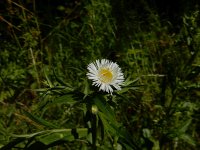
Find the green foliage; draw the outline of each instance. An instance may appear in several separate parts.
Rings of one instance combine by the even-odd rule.
[[[135,10],[130,6],[133,2],[119,0],[115,1],[97,0],[57,2],[46,2],[26,1],[19,0],[15,2],[9,1],[4,4],[5,8],[0,18],[3,22],[0,29],[0,108],[0,149],[4,150],[13,149],[70,149],[75,150],[79,149],[100,150],[108,149],[119,150],[139,150],[165,150],[198,149],[200,145],[199,125],[200,71],[199,43],[200,39],[199,16],[199,10],[186,12],[181,16],[182,22],[175,26],[168,20],[163,20],[161,15],[145,1],[135,2],[138,6],[142,6],[141,11],[134,6]],[[115,92],[111,95],[98,91],[86,77],[87,66],[90,62],[101,58],[108,58],[118,63],[124,72],[126,80],[121,90]],[[4,28],[8,29],[5,33]]]

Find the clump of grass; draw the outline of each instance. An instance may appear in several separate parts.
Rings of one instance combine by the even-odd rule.
[[[2,31],[9,40],[5,38],[1,43],[0,66],[1,70],[0,77],[0,104],[3,108],[0,112],[1,119],[0,126],[0,148],[5,149],[17,148],[30,149],[36,147],[44,148],[77,149],[156,149],[193,149],[198,147],[199,135],[197,131],[199,122],[199,57],[199,33],[198,20],[199,12],[195,11],[182,17],[182,24],[178,25],[180,30],[174,32],[168,20],[164,20],[144,2],[139,2],[143,7],[144,15],[139,16],[140,10],[133,10],[128,6],[129,2],[110,2],[102,0],[92,1],[69,2],[69,5],[61,4],[52,13],[47,20],[43,18],[37,7],[41,7],[38,2],[31,2],[31,8],[27,8],[29,3],[20,1],[6,3],[7,9],[3,16],[4,27],[9,27],[11,31],[7,35]],[[99,58],[105,58],[117,61],[125,74],[126,80],[123,89],[110,95],[103,93],[92,87],[86,76],[86,68],[89,63]],[[51,10],[51,2],[47,2],[47,9]],[[117,13],[118,7],[121,14]]]

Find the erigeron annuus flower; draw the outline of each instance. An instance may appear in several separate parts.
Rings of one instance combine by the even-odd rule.
[[[93,81],[93,85],[99,87],[99,90],[105,91],[112,94],[114,88],[117,90],[121,90],[121,85],[123,85],[124,80],[124,76],[122,72],[120,67],[117,64],[106,59],[100,59],[102,60],[97,60],[94,62],[89,64],[87,68],[88,70],[87,77]]]

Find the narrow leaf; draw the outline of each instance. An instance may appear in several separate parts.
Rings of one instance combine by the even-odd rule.
[[[59,127],[47,121],[32,114],[26,111],[24,111],[24,114],[30,119],[36,123],[40,125],[41,125],[51,128],[57,128]]]

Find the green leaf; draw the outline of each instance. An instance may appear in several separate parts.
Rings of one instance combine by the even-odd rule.
[[[37,136],[37,140],[45,144],[46,145],[48,145],[52,143],[60,140],[67,141],[72,141],[78,138],[79,139],[87,136],[88,134],[88,129],[86,128],[78,128],[76,129],[58,129],[48,130],[48,133],[45,134],[38,137]]]
[[[141,149],[137,141],[136,142],[136,138],[134,138],[134,136],[129,133],[125,128],[118,128],[117,132],[119,133],[119,143],[123,145],[128,145],[126,146],[131,147],[132,150],[137,150]],[[127,149],[129,149],[128,147]]]
[[[18,138],[16,139],[11,141],[7,144],[3,146],[1,145],[0,144],[1,148],[0,146],[1,150],[10,150],[16,146],[18,144],[24,141],[26,139],[24,138]]]
[[[43,135],[40,136],[36,138],[37,140],[45,144],[45,145],[49,145],[49,144],[54,142],[56,141],[63,140],[68,141],[66,140],[70,141],[74,140],[74,137],[71,133],[71,129],[67,130],[66,128],[65,132],[59,132],[53,133],[51,132],[47,134]]]
[[[48,145],[56,141],[62,140],[67,141],[72,141],[76,139],[77,138],[79,139],[87,136],[88,134],[88,129],[86,128],[79,128],[75,129],[59,129],[45,130],[40,132],[36,132],[34,133],[21,135],[11,134],[11,136],[19,139],[30,138],[31,138],[35,137],[37,141],[39,141],[46,145]]]
[[[53,70],[53,73],[56,80],[62,85],[64,85],[73,91],[74,90],[72,86],[68,83],[65,82],[57,76],[55,70]]]
[[[144,137],[149,139],[151,137],[151,133],[149,129],[148,128],[144,128],[143,130],[142,128],[143,134]]]
[[[193,146],[197,145],[196,144],[193,138],[190,136],[186,134],[182,134],[179,138],[191,145]]]
[[[110,121],[114,121],[115,123],[116,118],[115,120],[115,115],[113,110],[111,108],[107,103],[105,99],[101,96],[102,97],[96,97],[94,98],[94,102],[95,104],[102,113],[106,115],[106,118]]]
[[[44,73],[49,87],[52,88],[53,86],[53,85],[46,72],[48,72],[46,70],[46,66],[44,69]]]
[[[26,111],[24,111],[24,114],[30,119],[36,123],[43,126],[51,128],[57,128],[59,127],[47,121],[32,114]]]
[[[188,119],[190,120],[186,120],[188,121],[186,122],[181,126],[180,127],[178,130],[179,133],[185,133],[191,123],[192,119]]]
[[[134,84],[140,79],[138,78],[134,79],[136,80],[130,80],[130,78],[127,78],[125,82],[124,81],[124,86],[128,86],[132,84]]]
[[[72,105],[78,102],[76,101],[75,101],[72,94],[66,94],[68,95],[64,95],[60,97],[55,98],[52,102],[47,104],[46,106],[49,106],[57,104],[68,104]]]
[[[90,91],[89,90],[89,85],[87,80],[84,80],[84,86],[85,84],[84,92],[83,92],[85,96],[84,97],[84,98],[88,95]]]
[[[115,127],[111,125],[108,121],[108,119],[105,114],[101,113],[103,112],[98,112],[98,114],[102,122],[104,129],[107,133],[112,133],[114,135],[118,134],[117,133],[117,131]]]
[[[136,144],[136,142],[132,140],[132,136],[124,129],[122,129],[120,128],[121,124],[116,121],[115,115],[113,110],[107,103],[103,97],[96,97],[94,100],[94,102],[100,111],[98,112],[98,116],[99,116],[101,120],[105,131],[109,134],[110,134],[114,136],[120,137],[119,140],[120,141],[122,145],[126,144],[130,145],[127,147],[133,147],[130,149],[138,149],[138,144]]]
[[[15,134],[11,134],[9,135],[15,138],[30,138],[44,134],[49,132],[49,130],[44,130],[46,131],[42,131],[29,134],[23,134],[19,135]]]

